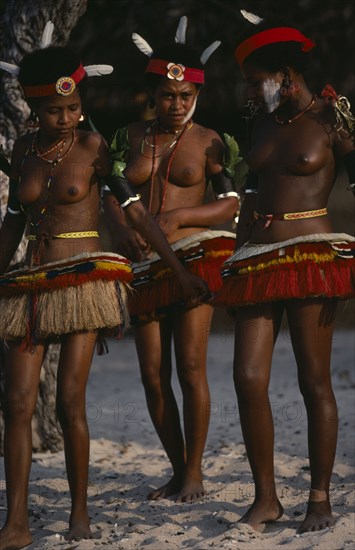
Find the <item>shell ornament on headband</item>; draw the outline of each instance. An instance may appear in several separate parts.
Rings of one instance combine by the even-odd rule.
[[[64,75],[58,79],[55,83],[33,86],[27,86],[23,87],[24,93],[26,98],[31,97],[51,96],[56,94],[64,96],[67,96],[73,93],[78,83],[86,76],[100,76],[112,73],[113,69],[112,65],[95,65],[83,66],[81,63],[71,75]],[[49,20],[45,26],[41,39],[40,45],[40,49],[48,48],[51,44],[54,28],[54,24]],[[14,76],[18,76],[20,71],[19,66],[6,62],[0,61],[0,69],[10,73]]]
[[[184,80],[190,82],[202,84],[204,83],[204,70],[188,67],[170,60],[166,60],[155,58],[149,60],[146,72],[158,74],[173,80],[182,81]],[[137,33],[132,33],[132,39],[138,49],[150,58],[151,58],[154,52],[150,45]],[[186,39],[187,17],[182,15],[175,36],[175,42],[178,44],[185,44]],[[204,50],[200,57],[201,64],[204,65],[212,54],[220,45],[222,41],[216,41]]]

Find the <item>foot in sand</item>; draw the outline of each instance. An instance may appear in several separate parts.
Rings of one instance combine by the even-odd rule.
[[[178,493],[174,497],[174,501],[179,502],[190,502],[198,499],[202,497],[206,494],[201,478],[195,479],[197,478],[191,478],[185,477],[184,481],[181,488]]]
[[[92,538],[92,535],[90,527],[90,521],[88,517],[84,519],[76,520],[70,520],[69,532],[65,535],[65,539],[68,541],[84,539],[88,539]]]
[[[318,531],[329,527],[333,526],[336,520],[332,515],[331,508],[329,500],[321,502],[309,502],[308,505],[306,516],[304,520],[298,530],[299,534],[306,532]]]
[[[148,494],[148,500],[157,500],[169,497],[178,493],[181,488],[182,482],[180,478],[174,476],[168,483],[159,488],[152,491]]]
[[[283,508],[281,504],[277,498],[271,501],[261,500],[255,500],[253,504],[242,518],[237,523],[243,524],[247,524],[251,527],[256,531],[261,532],[265,529],[265,523],[269,523],[278,519],[282,516],[283,512]]]
[[[19,550],[25,547],[32,543],[32,537],[29,530],[26,528],[16,528],[16,529],[5,526],[0,532],[0,550]]]

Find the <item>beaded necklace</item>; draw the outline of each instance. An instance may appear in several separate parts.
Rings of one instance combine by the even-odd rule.
[[[173,148],[184,130],[179,130],[174,132],[172,140],[165,143],[161,145],[157,145],[155,139],[157,127],[157,122],[155,119],[153,122],[147,129],[141,143],[141,154],[147,158],[153,158],[149,155],[145,155],[144,148],[146,145],[152,149],[155,153],[156,149],[161,149],[160,153],[155,155],[156,157],[161,156],[168,150]],[[153,143],[148,142],[148,138],[151,133],[154,128]],[[166,133],[170,132],[164,129],[159,126],[160,129]]]
[[[22,178],[21,172],[28,155],[31,153],[37,157],[51,165],[50,171],[46,186],[47,191],[47,195],[50,188],[56,166],[66,158],[72,149],[75,141],[75,132],[73,130],[71,142],[66,152],[61,156],[60,156],[66,144],[66,139],[64,138],[56,144],[45,151],[41,153],[38,147],[37,141],[38,137],[38,131],[34,136],[31,146],[29,146],[24,156],[20,169],[20,176],[18,181],[20,182]],[[36,220],[30,220],[30,227],[37,227],[43,222],[45,213],[49,203],[46,201],[40,210],[39,215]],[[44,157],[46,155],[53,151],[59,147],[59,149],[54,159],[48,159]]]
[[[193,125],[192,119],[187,123],[177,137],[175,133],[174,139],[170,145],[169,149],[176,145],[170,156],[165,177],[162,196],[161,203],[157,211],[154,215],[155,218],[162,212],[165,204],[167,189],[170,173],[172,162],[177,150],[178,146],[185,131],[190,129]],[[154,189],[154,185],[156,166],[156,158],[162,154],[156,155],[156,147],[157,126],[155,123],[154,127],[152,167],[150,178],[150,192],[148,210],[150,212],[152,212],[152,206]]]
[[[295,116],[288,119],[283,120],[279,119],[278,115],[274,113],[274,118],[277,123],[281,125],[287,125],[292,123],[295,121],[307,112],[312,108],[317,98],[313,96],[310,103],[309,102],[308,106],[296,115]]]

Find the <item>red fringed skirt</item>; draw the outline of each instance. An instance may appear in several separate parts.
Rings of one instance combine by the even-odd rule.
[[[236,306],[311,297],[336,297],[340,299],[355,297],[355,238],[345,234],[321,234],[319,235],[309,235],[277,243],[267,244],[246,244],[235,252],[225,263],[222,269],[223,286],[215,298],[215,304],[221,306]]]
[[[105,328],[118,328],[122,330],[128,325],[127,294],[128,284],[132,278],[132,270],[129,260],[117,254],[98,252],[81,254],[56,262],[48,263],[29,269],[28,267],[11,271],[0,277],[0,338],[6,340],[22,338],[26,349],[35,345],[36,341],[56,338],[61,335],[75,332],[94,331]]]
[[[183,298],[180,285],[175,275],[158,256],[155,254],[147,260],[133,265],[134,278],[131,285],[133,289],[128,298],[130,315],[132,323],[144,322],[158,319],[165,315],[169,307],[182,303]],[[210,290],[214,293],[221,288],[222,284],[220,273],[221,268],[225,260],[233,253],[235,242],[235,234],[229,232],[208,230],[174,242],[171,246],[174,251],[187,270],[205,280]]]

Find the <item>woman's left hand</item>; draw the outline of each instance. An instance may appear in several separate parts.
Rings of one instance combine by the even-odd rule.
[[[176,210],[171,210],[166,212],[160,213],[155,219],[165,236],[169,239],[180,227],[179,213],[179,209],[174,209]]]

